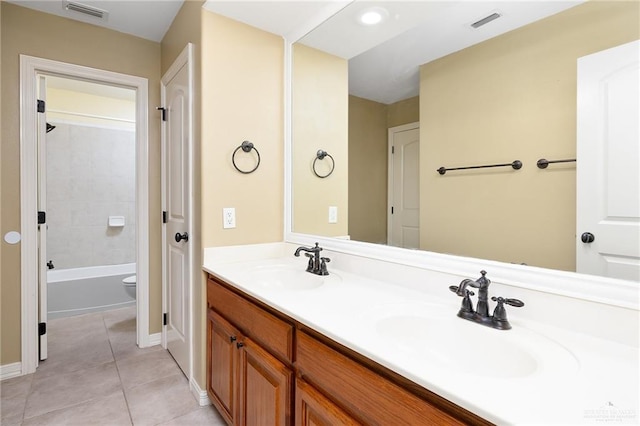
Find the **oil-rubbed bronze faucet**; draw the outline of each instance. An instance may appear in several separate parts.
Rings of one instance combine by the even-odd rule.
[[[516,307],[520,307],[525,306],[523,302],[517,299],[510,299],[499,297],[492,297],[491,300],[496,301],[497,305],[492,315],[488,315],[488,288],[491,282],[486,276],[487,272],[482,269],[481,277],[476,280],[466,279],[461,282],[459,286],[449,286],[450,290],[463,298],[461,307],[458,313],[459,317],[497,329],[506,330],[512,328],[507,318],[504,303]],[[466,288],[469,286],[478,289],[478,300],[475,312],[470,298],[474,293]]]
[[[323,250],[316,241],[315,246],[310,248],[302,246],[297,248],[294,254],[297,257],[299,257],[301,251],[306,251],[305,256],[309,258],[306,271],[318,275],[329,275],[327,270],[326,263],[330,262],[330,259],[325,257],[320,257],[320,252]]]

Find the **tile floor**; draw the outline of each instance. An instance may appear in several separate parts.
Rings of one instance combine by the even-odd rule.
[[[52,320],[48,324],[49,358],[40,365],[35,373],[0,382],[0,422],[1,426],[24,425],[172,425],[224,425],[225,423],[212,406],[200,407],[190,390],[187,380],[169,353],[159,346],[139,350],[135,343],[135,307]]]

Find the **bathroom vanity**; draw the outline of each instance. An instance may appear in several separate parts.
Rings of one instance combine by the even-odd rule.
[[[580,424],[610,421],[633,423],[638,421],[638,310],[605,304],[583,301],[492,281],[490,295],[524,300],[524,308],[506,307],[512,330],[498,330],[456,317],[462,300],[448,289],[467,277],[325,250],[322,255],[331,259],[326,277],[305,272],[306,260],[292,256],[297,246],[285,243],[205,249],[204,269],[207,273],[207,390],[211,400],[229,424],[542,424]],[[615,331],[608,332],[607,327],[617,323]]]

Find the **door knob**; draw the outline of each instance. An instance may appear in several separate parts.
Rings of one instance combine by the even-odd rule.
[[[591,243],[595,240],[595,236],[591,233],[590,232],[586,232],[581,235],[581,241],[584,243]]]
[[[189,236],[187,232],[182,233],[184,234],[176,233],[175,236],[175,240],[176,242],[180,242],[181,240],[185,240],[185,242],[187,242],[189,238]]]

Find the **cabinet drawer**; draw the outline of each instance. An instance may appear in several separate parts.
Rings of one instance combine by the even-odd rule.
[[[209,277],[207,284],[207,299],[208,305],[219,313],[236,327],[245,335],[249,337],[271,352],[280,359],[291,364],[293,357],[293,334],[294,326],[273,315]]]
[[[461,425],[465,424],[427,402],[381,376],[361,364],[342,354],[303,332],[298,332],[297,342],[296,365],[302,377],[338,403],[354,417],[365,424],[394,425],[433,425]]]

